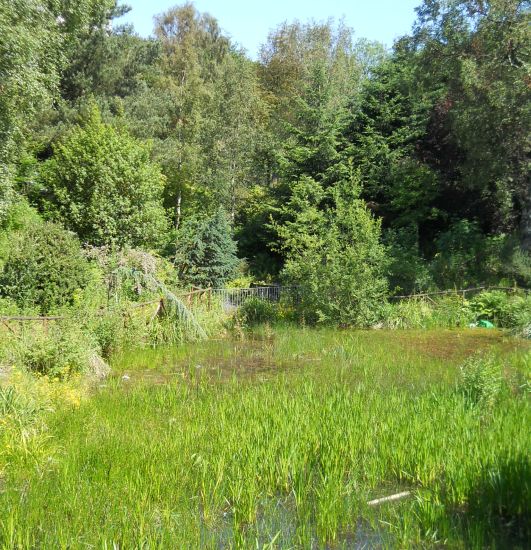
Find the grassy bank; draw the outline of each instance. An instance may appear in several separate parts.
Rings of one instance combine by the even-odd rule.
[[[124,354],[114,358],[114,376],[93,389],[90,399],[62,403],[56,413],[44,414],[47,430],[42,452],[36,459],[6,463],[0,496],[0,540],[4,548],[96,548],[351,547],[357,542],[402,547],[447,545],[451,547],[524,546],[529,536],[530,439],[526,429],[531,420],[529,400],[529,344],[492,331],[363,332],[264,328],[242,341],[207,341],[186,346]],[[411,498],[373,508],[366,501],[405,489],[412,491]],[[470,359],[478,349],[489,355]]]

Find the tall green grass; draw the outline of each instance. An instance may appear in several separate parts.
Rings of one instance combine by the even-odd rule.
[[[264,328],[245,341],[210,341],[174,349],[148,350],[115,358],[115,375],[78,407],[66,407],[48,419],[54,447],[38,469],[25,464],[12,466],[0,492],[0,541],[4,548],[292,548],[351,547],[357,542],[393,547],[472,547],[524,545],[529,534],[530,442],[531,409],[523,380],[529,377],[528,346],[494,332],[361,332]],[[412,498],[375,508],[368,507],[366,501],[405,489],[412,491]],[[475,396],[487,383],[496,363],[496,392],[488,392],[488,406]],[[491,357],[484,367],[467,356],[480,347]]]

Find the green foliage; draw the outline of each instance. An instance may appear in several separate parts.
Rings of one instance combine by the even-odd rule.
[[[454,548],[525,547],[529,536],[528,459],[530,400],[507,392],[499,393],[487,419],[457,387],[460,365],[470,350],[493,344],[510,373],[514,359],[500,335],[471,332],[390,333],[384,332],[290,329],[270,331],[267,339],[246,342],[218,341],[124,354],[113,363],[117,375],[79,406],[62,407],[47,421],[45,452],[33,454],[32,437],[11,438],[0,458],[9,472],[0,495],[0,540],[26,542],[37,549],[87,543],[99,548],[119,543],[127,548],[136,546],[140,535],[147,547],[171,548],[235,546],[255,549],[273,541],[270,547],[352,546],[352,536],[378,535],[378,545],[407,548],[444,546]],[[366,501],[408,489],[412,498],[370,509]],[[24,464],[18,461],[26,454],[32,454]],[[357,531],[361,519],[367,530]],[[54,386],[65,393],[63,382]],[[23,488],[27,498],[19,498]]]
[[[413,226],[401,228],[389,229],[384,232],[383,236],[390,258],[388,279],[389,277],[389,286],[394,294],[410,294],[428,289],[434,285],[432,277],[429,270],[429,265],[422,257],[419,247],[419,240],[417,228]]]
[[[89,282],[91,275],[90,266],[81,251],[79,242],[77,238],[57,225],[49,222],[31,223],[28,227],[10,233],[8,250],[0,276],[0,292],[2,296],[13,299],[21,309],[27,308],[44,314],[56,311],[61,308],[74,303],[76,296]]]
[[[27,428],[33,422],[40,411],[40,404],[29,396],[15,390],[14,386],[0,386],[0,418],[5,419],[9,417],[21,425]]]
[[[429,0],[421,6],[412,44],[419,56],[416,75],[417,81],[423,89],[439,89],[442,93],[436,127],[445,127],[446,143],[453,143],[457,150],[453,164],[459,174],[448,174],[450,181],[458,176],[457,187],[469,197],[464,205],[469,211],[479,206],[481,213],[477,215],[485,227],[499,231],[517,229],[520,221],[522,245],[529,253],[531,230],[530,201],[527,160],[530,110],[527,61],[530,51],[529,3],[521,0],[496,0],[486,3],[473,0],[459,0],[453,1]],[[444,154],[452,152],[445,146],[438,150]],[[446,165],[447,161],[439,152],[438,156]]]
[[[469,305],[471,311],[475,314],[477,319],[486,319],[493,322],[495,325],[506,328],[512,328],[525,327],[531,325],[531,296],[528,294],[511,294],[501,291],[490,291],[483,292],[471,299]]]
[[[264,323],[270,323],[272,324],[278,321],[280,317],[279,310],[279,304],[266,300],[254,297],[245,300],[239,308],[237,314],[237,321],[239,325],[248,326],[258,325]]]
[[[15,160],[17,155],[16,146],[22,143],[27,134],[26,128],[32,117],[46,106],[50,106],[56,92],[59,79],[59,70],[64,59],[61,49],[62,38],[57,26],[53,12],[47,5],[35,0],[14,0],[9,2],[3,1],[0,5],[0,34],[2,38],[0,45],[0,73],[2,77],[2,92],[0,96],[0,166]]]
[[[452,287],[461,288],[484,284],[495,283],[503,276],[502,255],[505,242],[503,236],[486,237],[479,229],[478,224],[462,220],[455,224],[446,232],[440,235],[435,242],[437,251],[431,265],[432,275],[439,287],[447,289]]]
[[[4,224],[11,205],[16,199],[15,189],[16,165],[28,136],[32,118],[51,105],[56,94],[64,55],[61,50],[62,38],[58,30],[53,12],[46,5],[36,0],[14,0],[0,2],[0,70],[1,80],[0,103],[0,225]]]
[[[355,182],[343,182],[334,189],[329,197],[335,207],[324,210],[318,208],[325,197],[321,187],[309,178],[304,178],[294,188],[294,195],[284,211],[293,220],[278,228],[287,257],[283,273],[284,279],[288,285],[297,287],[300,298],[297,307],[304,319],[311,323],[332,323],[342,325],[369,326],[377,321],[387,293],[385,274],[387,259],[385,249],[380,242],[380,224],[372,216],[357,195]]]
[[[52,325],[48,331],[32,331],[15,343],[10,357],[12,364],[16,367],[24,369],[34,374],[62,378],[79,373],[88,373],[95,354],[100,351],[90,336],[78,326],[72,324]]]
[[[153,38],[143,39],[130,27],[112,26],[113,19],[129,9],[112,0],[14,0],[0,4],[0,73],[2,77],[0,112],[0,260],[5,260],[27,226],[38,222],[21,195],[48,217],[77,233],[82,243],[116,249],[144,248],[173,258],[183,284],[222,286],[235,276],[237,261],[232,234],[252,276],[270,282],[284,281],[304,288],[298,305],[301,317],[311,322],[370,325],[380,320],[387,285],[395,295],[430,289],[501,284],[530,286],[531,200],[528,183],[529,117],[529,8],[522,0],[424,0],[414,29],[387,54],[382,46],[353,38],[353,31],[341,22],[283,23],[270,33],[256,63],[226,36],[213,16],[198,11],[189,1],[156,17]],[[528,329],[527,304],[505,306],[492,303],[454,305],[449,298],[432,308],[414,304],[392,306],[390,325],[460,325],[483,310],[496,310],[496,325]],[[15,272],[6,263],[8,282],[2,297],[5,311],[55,309],[74,303],[78,311],[99,309],[105,301],[99,275],[79,293],[68,282],[66,294],[58,299],[30,296],[35,273],[18,285]],[[115,295],[119,304],[138,301],[149,293],[134,276]],[[160,281],[171,288],[176,278],[171,267]],[[203,218],[220,206],[228,213],[229,227],[225,215]],[[102,336],[104,347],[111,349],[112,337]],[[118,261],[105,275],[125,266]],[[359,182],[350,185],[354,166]],[[379,243],[381,226],[385,248]]]
[[[226,214],[223,209],[218,209],[214,216],[201,218],[191,218],[185,221],[179,231],[177,237],[175,263],[183,282],[204,288],[212,287],[219,288],[236,275],[239,261],[236,255],[236,244],[232,237],[232,232]]]
[[[470,310],[465,300],[459,295],[451,295],[428,300],[412,298],[389,303],[386,307],[382,323],[384,327],[392,329],[409,329],[466,328],[475,320],[475,316]]]
[[[502,389],[503,385],[502,368],[498,360],[492,354],[476,353],[467,359],[461,366],[461,378],[459,386],[468,401],[473,405],[484,407],[488,409],[494,405]]]
[[[93,105],[83,125],[74,127],[54,148],[53,157],[44,164],[42,171],[42,181],[45,193],[41,206],[48,215],[63,222],[65,226],[77,233],[83,242],[98,246],[105,245],[126,245],[156,248],[164,242],[167,224],[162,203],[163,178],[158,167],[150,161],[148,148],[121,130],[102,123],[98,109]]]
[[[406,299],[389,303],[386,307],[383,324],[386,328],[465,328],[483,319],[491,321],[498,328],[505,328],[523,332],[531,325],[531,298],[524,293],[508,293],[504,291],[483,291],[469,300],[465,299],[459,293],[442,296],[437,296]]]

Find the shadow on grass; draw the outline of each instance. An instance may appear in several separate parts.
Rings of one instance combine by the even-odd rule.
[[[501,548],[526,548],[531,538],[531,459],[523,454],[513,457],[509,457],[499,465],[484,469],[484,474],[470,490],[468,498],[468,506],[463,518],[463,526],[472,538],[472,542],[483,538],[483,545]]]

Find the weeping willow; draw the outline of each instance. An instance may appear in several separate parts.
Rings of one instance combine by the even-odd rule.
[[[169,316],[175,318],[176,322],[179,322],[190,336],[197,338],[207,338],[207,333],[190,310],[165,284],[160,281],[152,274],[143,272],[137,269],[128,267],[118,267],[113,273],[114,287],[117,288],[124,279],[128,279],[132,281],[138,289],[140,289],[159,294],[164,301],[165,313]]]

